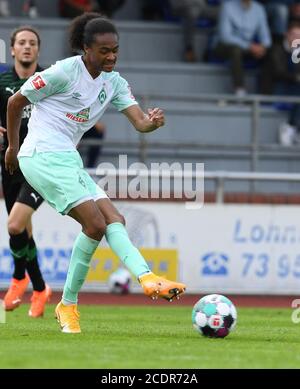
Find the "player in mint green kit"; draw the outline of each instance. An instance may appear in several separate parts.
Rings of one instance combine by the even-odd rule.
[[[47,202],[59,212],[73,218],[82,225],[82,230],[74,244],[67,277],[61,302],[56,307],[56,316],[63,332],[70,333],[81,333],[77,306],[78,294],[88,272],[91,258],[104,234],[112,249],[140,282],[145,294],[152,298],[162,297],[170,301],[185,291],[185,285],[180,283],[167,280],[152,273],[138,249],[133,246],[124,227],[125,221],[104,192],[92,179],[83,168],[82,159],[75,148],[83,134],[91,128],[99,120],[110,103],[125,115],[137,130],[144,133],[152,131],[164,125],[164,114],[160,108],[149,109],[147,115],[143,112],[131,93],[127,83],[114,69],[117,58],[119,45],[118,33],[112,22],[94,13],[86,13],[73,20],[70,31],[70,41],[73,51],[83,50],[84,54],[72,57],[58,62],[48,69],[32,76],[8,102],[8,120],[7,131],[9,143],[5,157],[5,167],[12,175],[19,164],[26,179],[43,197]],[[28,127],[28,134],[19,151],[19,130],[21,117],[24,106],[33,103],[34,107]]]

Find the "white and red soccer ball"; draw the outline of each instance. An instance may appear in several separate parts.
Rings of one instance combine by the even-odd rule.
[[[234,328],[237,321],[237,312],[234,305],[227,297],[217,294],[203,296],[194,306],[192,312],[192,321],[194,329],[204,336],[216,338],[225,338]]]
[[[126,269],[124,268],[120,268],[110,274],[108,281],[108,287],[110,292],[116,294],[129,294],[132,281],[132,280],[130,272]]]

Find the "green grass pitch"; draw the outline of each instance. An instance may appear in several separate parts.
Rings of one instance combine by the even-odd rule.
[[[54,306],[48,306],[44,319],[32,319],[27,317],[28,305],[24,305],[13,312],[7,313],[7,324],[0,324],[0,368],[96,368],[100,369],[119,368],[196,368],[300,368],[300,325],[291,322],[291,309],[238,308],[238,321],[236,330],[224,339],[211,339],[202,337],[192,328],[191,319],[192,307],[160,306],[80,306],[82,333],[78,335],[62,334],[54,318]]]

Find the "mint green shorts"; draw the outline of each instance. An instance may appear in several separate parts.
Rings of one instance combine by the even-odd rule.
[[[82,159],[77,151],[66,151],[62,152],[45,152],[39,153],[35,152],[32,156],[21,156],[18,158],[21,171],[28,182],[47,202],[61,214],[67,214],[74,207],[89,200],[97,200],[103,198],[108,198],[106,194],[94,181],[84,169]]]

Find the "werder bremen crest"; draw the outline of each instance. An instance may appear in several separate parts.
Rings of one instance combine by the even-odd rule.
[[[106,92],[103,86],[101,92],[100,90],[99,99],[101,104],[103,104],[107,97],[107,96]]]

